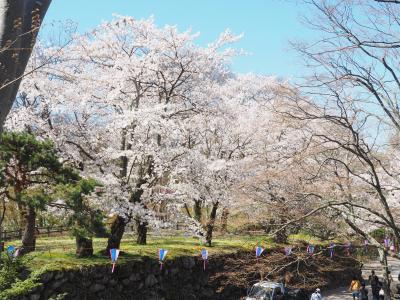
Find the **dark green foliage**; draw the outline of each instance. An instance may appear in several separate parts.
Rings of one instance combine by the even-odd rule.
[[[17,280],[22,266],[20,260],[18,259],[14,259],[13,257],[4,253],[0,255],[0,291],[6,290],[7,289]]]
[[[101,211],[90,206],[87,196],[92,193],[97,184],[94,180],[81,178],[72,168],[64,166],[60,161],[53,143],[48,140],[40,140],[28,133],[13,133],[8,132],[0,135],[0,186],[5,187],[7,198],[19,204],[21,217],[26,221],[23,240],[23,254],[34,250],[35,246],[34,229],[36,217],[36,211],[43,210],[56,199],[65,199],[65,209],[70,210],[69,225],[72,233],[77,239],[77,244],[91,244],[89,240],[94,236],[105,236],[106,232],[103,223],[103,215]]]
[[[40,272],[34,272],[28,275],[27,270],[25,266],[26,262],[26,258],[20,257],[15,258],[3,252],[0,256],[0,299],[12,299],[18,296],[24,295],[30,292],[34,289],[41,285],[39,282]]]
[[[72,213],[69,219],[69,225],[73,236],[78,237],[92,238],[94,236],[103,237],[106,235],[106,231],[103,220],[104,216],[101,210],[91,207],[87,197],[89,195],[94,191],[95,187],[99,185],[94,179],[81,179],[78,183],[65,185],[62,188],[67,207],[72,211]]]
[[[43,209],[46,203],[52,200],[52,191],[47,188],[58,184],[63,184],[79,180],[79,175],[70,168],[63,166],[60,162],[52,142],[48,140],[39,140],[33,135],[26,133],[21,133],[7,132],[0,135],[0,185],[7,188],[9,199],[31,207]]]
[[[18,204],[20,219],[24,226],[24,234],[22,240],[23,246],[21,250],[21,255],[35,250],[35,228],[37,211],[45,209],[47,204],[51,203],[55,198],[56,193],[60,185],[73,184],[80,180],[79,175],[71,168],[65,166],[60,162],[55,148],[52,142],[48,140],[39,140],[35,136],[28,133],[23,133],[5,132],[0,135],[0,184],[5,190],[5,194],[9,201],[13,201]]]
[[[383,241],[387,235],[387,230],[386,232],[385,228],[378,228],[371,232],[371,236],[378,241],[383,242]]]
[[[72,211],[68,220],[68,224],[72,234],[76,239],[76,255],[79,257],[87,257],[93,255],[93,246],[92,239],[94,236],[103,237],[106,235],[106,231],[103,220],[104,217],[102,211],[91,206],[88,197],[94,190],[98,183],[92,179],[82,179],[75,184],[68,184],[60,187],[60,191],[67,207]]]
[[[0,299],[2,300],[6,300],[17,299],[32,292],[34,290],[41,286],[42,284],[40,281],[40,276],[39,272],[34,272],[30,274],[28,278],[22,280],[17,278],[15,282],[8,288],[2,291],[0,291]]]

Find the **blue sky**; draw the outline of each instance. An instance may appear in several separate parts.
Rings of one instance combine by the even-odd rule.
[[[200,32],[199,44],[205,45],[218,37],[219,33],[229,27],[235,34],[244,33],[243,39],[236,45],[252,55],[236,58],[233,63],[233,70],[240,72],[254,72],[288,78],[302,74],[301,62],[295,52],[290,49],[289,40],[311,38],[316,34],[310,31],[301,24],[299,16],[307,13],[306,7],[287,0],[139,0],[53,0],[46,17],[46,21],[71,19],[79,24],[79,31],[89,30],[97,25],[102,21],[112,19],[113,13],[132,16],[136,18],[146,18],[153,15],[157,24],[161,26],[166,24],[177,25],[182,31],[190,28],[195,32]]]

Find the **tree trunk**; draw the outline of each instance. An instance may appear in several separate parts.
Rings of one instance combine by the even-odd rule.
[[[26,205],[21,204],[23,203],[18,203],[17,205],[18,209],[19,221],[18,219],[19,224],[19,228],[21,229],[26,227],[26,221],[27,209]],[[16,189],[16,193],[19,193],[18,189],[17,191]]]
[[[194,216],[196,220],[200,223],[201,223],[202,218],[201,201],[202,200],[195,200],[194,203]]]
[[[120,245],[125,229],[126,224],[128,223],[124,218],[117,214],[112,220],[111,229],[110,235],[107,242],[107,246],[104,252],[105,255],[110,255],[110,249],[119,249]],[[127,175],[128,169],[128,157],[125,155],[120,157],[120,178],[126,178],[128,174]],[[123,129],[122,133],[121,142],[121,150],[131,149],[130,144],[127,144],[127,130]]]
[[[391,285],[389,274],[389,269],[387,259],[387,250],[379,249],[378,250],[380,263],[382,266],[383,270],[384,286],[385,294],[387,297],[387,299],[391,299],[391,294],[390,283]]]
[[[1,225],[0,226],[0,252],[3,252],[4,251],[4,247],[3,234],[3,229]]]
[[[206,228],[206,245],[210,247],[211,247],[213,231],[215,223],[216,215],[219,203],[220,202],[217,202],[213,204],[209,219]]]
[[[287,230],[285,227],[277,232],[276,233],[273,238],[274,242],[282,244],[287,244],[288,240],[288,237]],[[286,219],[281,219],[280,222],[282,224],[288,223]]]
[[[19,86],[34,45],[36,40],[36,37],[42,21],[52,0],[0,0],[0,133],[2,130],[3,125],[16,97]]]
[[[24,220],[25,226],[22,239],[22,246],[19,253],[24,254],[35,251],[36,238],[35,233],[35,229],[36,213],[34,208],[32,207],[28,207],[26,211],[25,217]]]
[[[77,236],[76,239],[76,256],[80,258],[87,257],[89,257],[93,255],[93,242],[91,238],[81,237],[82,236]]]
[[[282,244],[287,244],[288,240],[288,235],[286,231],[286,229],[281,229],[283,230],[280,230],[275,234],[273,238],[274,242]]]
[[[124,233],[126,224],[126,220],[122,217],[118,215],[117,215],[112,222],[111,227],[111,232],[109,237],[108,240],[106,251],[105,251],[107,256],[108,255],[111,249],[116,248],[114,249],[118,249],[120,248],[120,244]]]
[[[276,221],[272,219],[272,220],[267,219],[268,225],[267,223],[264,227],[264,230],[266,234],[270,234],[272,231],[274,227],[275,222]]]
[[[142,222],[140,218],[137,218],[136,221],[137,239],[137,244],[142,245],[146,245],[147,241],[147,222],[143,221]]]
[[[227,224],[229,213],[229,209],[226,207],[224,207],[222,211],[221,220],[221,233],[225,234],[226,232],[227,234]]]

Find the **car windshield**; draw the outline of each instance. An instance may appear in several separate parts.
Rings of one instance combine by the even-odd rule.
[[[259,286],[253,286],[248,296],[251,297],[255,298],[259,297],[263,297],[268,300],[271,299],[272,290],[273,289]]]

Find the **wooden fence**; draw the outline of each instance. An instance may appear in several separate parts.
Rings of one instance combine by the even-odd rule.
[[[68,228],[61,226],[57,226],[59,227],[36,227],[36,236],[57,236],[62,235],[68,232]],[[20,230],[10,231],[0,231],[0,242],[3,241],[7,241],[17,239],[21,239],[23,234],[23,230],[21,228]]]

